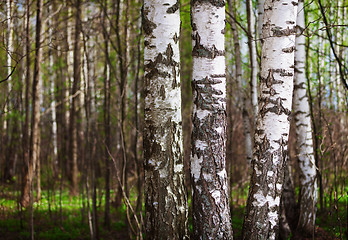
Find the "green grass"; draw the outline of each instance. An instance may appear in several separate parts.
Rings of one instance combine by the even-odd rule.
[[[65,190],[60,197],[59,191],[49,196],[45,190],[42,194],[42,200],[33,204],[33,209],[35,236],[36,239],[89,239],[90,235],[88,222],[87,207],[87,200],[84,201],[85,211],[83,211],[83,203],[81,195],[76,197],[70,197],[68,190]],[[20,211],[16,200],[20,194],[9,189],[0,189],[2,194],[0,197],[0,240],[3,239],[9,240],[14,239],[30,239],[30,213],[29,209],[24,209]],[[347,238],[347,209],[348,195],[338,196],[338,201],[331,200],[331,206],[329,200],[330,196],[326,194],[326,206],[325,211],[318,212],[316,222],[317,225],[331,235],[339,237],[342,235],[342,239]],[[100,239],[128,239],[126,211],[126,207],[124,204],[118,209],[111,207],[111,231],[103,227],[103,221],[104,195],[98,201],[98,227]],[[240,239],[247,195],[248,193],[247,186],[243,189],[238,189],[238,192],[233,192],[233,200],[232,218],[233,230],[235,239]],[[192,234],[192,222],[191,213],[192,209],[189,209],[189,229]],[[131,195],[130,201],[134,204],[136,200],[136,194],[134,191]],[[189,206],[191,206],[191,194],[189,194]],[[90,200],[90,211],[92,211],[92,200]],[[235,203],[238,193],[239,204]]]
[[[71,197],[68,191],[63,191],[61,197],[61,202],[59,192],[57,192],[49,198],[45,190],[39,202],[33,203],[33,210],[35,238],[38,239],[90,239],[90,232],[88,223],[87,206],[87,200],[84,201],[85,205],[85,211],[83,211],[83,202],[81,196]],[[5,188],[2,192],[7,194],[0,197],[0,239],[4,239],[8,240],[15,239],[30,239],[30,212],[29,208],[20,210],[17,204],[16,196],[20,196],[19,192],[12,192]],[[112,223],[111,227],[111,231],[102,228],[103,218],[103,208],[105,200],[103,196],[97,203],[98,207],[99,233],[101,239],[115,239],[110,236],[117,236],[116,232],[123,232],[127,233],[126,218],[126,208],[124,205],[118,209],[111,208]],[[90,210],[92,212],[92,200],[89,200]]]

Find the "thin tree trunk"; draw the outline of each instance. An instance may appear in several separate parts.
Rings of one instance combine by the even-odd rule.
[[[3,173],[2,179],[4,183],[12,180],[13,172],[13,158],[11,149],[13,145],[14,132],[14,127],[12,127],[13,130],[11,135],[11,125],[14,125],[16,123],[11,123],[12,119],[11,114],[7,113],[15,111],[13,110],[11,104],[13,102],[13,98],[12,87],[13,89],[12,83],[13,79],[11,75],[13,70],[12,64],[13,50],[13,30],[14,26],[13,21],[14,20],[13,16],[13,0],[7,0],[6,4],[7,38],[7,50],[6,62],[7,74],[8,80],[3,84],[6,84],[5,88],[5,92],[6,100],[4,105],[3,122],[3,129],[4,135],[2,147],[9,150],[4,152],[4,169],[0,168]]]
[[[253,168],[243,228],[243,239],[276,239],[279,232],[279,209],[284,177],[284,168],[286,165],[286,160],[289,130],[289,117],[291,110],[293,86],[295,37],[296,29],[297,1],[279,1],[266,0],[265,3],[263,25],[262,33],[264,38],[262,45],[261,58],[260,95],[260,110],[255,131],[255,141],[253,161]]]
[[[257,82],[258,65],[257,62],[257,55],[255,39],[256,34],[255,33],[255,17],[253,11],[253,9],[252,0],[248,0],[246,1],[247,9],[248,33],[248,43],[249,51],[250,69],[251,73],[250,84],[251,98],[251,102],[253,110],[253,119],[254,127],[255,129],[255,125],[259,109],[258,108],[258,103]]]
[[[304,18],[303,0],[299,0],[298,8],[297,23],[298,35],[296,39],[295,66],[294,89],[293,109],[295,121],[297,158],[299,162],[300,178],[301,189],[300,194],[300,212],[297,230],[303,235],[311,236],[312,235],[315,222],[317,198],[316,166],[314,157],[312,131],[306,83],[305,64],[305,37],[302,33],[305,27]]]
[[[144,54],[145,74],[145,111],[144,144],[145,194],[145,223],[147,239],[188,239],[188,210],[186,190],[184,186],[183,143],[181,107],[180,71],[179,67],[180,61],[179,50],[180,22],[179,2],[171,0],[164,4],[160,0],[153,1],[145,0],[143,11],[143,27],[145,34],[145,50]]]
[[[264,4],[265,0],[258,0],[258,13],[257,24],[258,30],[257,28],[258,34],[259,39],[262,39],[262,28],[263,22],[264,8]]]
[[[23,199],[27,197],[28,193],[26,192],[29,190],[26,185],[29,180],[29,176],[28,174],[30,162],[30,148],[29,144],[30,142],[29,137],[30,139],[29,124],[29,108],[30,74],[30,62],[31,64],[30,57],[30,4],[29,0],[26,0],[26,15],[25,19],[26,31],[26,65],[25,98],[25,121],[23,131],[23,157],[24,163],[22,179],[22,189],[21,203],[23,206]],[[28,200],[26,200],[26,205]]]
[[[78,168],[77,159],[78,155],[77,134],[78,134],[77,129],[77,125],[76,120],[78,111],[77,109],[78,101],[78,97],[73,97],[72,100],[70,112],[69,133],[70,140],[69,153],[69,160],[71,164],[71,195],[78,195]],[[80,0],[76,0],[75,3],[76,16],[75,20],[74,55],[74,78],[72,90],[72,96],[76,95],[80,88],[81,73],[80,58],[80,44],[81,22],[81,9]]]
[[[39,96],[41,89],[40,77],[41,71],[41,35],[42,7],[42,0],[37,0],[37,10],[36,29],[35,58],[33,79],[32,98],[32,107],[31,130],[30,140],[29,163],[28,168],[25,174],[24,190],[22,196],[21,203],[23,207],[27,207],[31,200],[32,194],[30,193],[32,184],[33,176],[35,171],[35,167],[39,158],[39,152],[40,136],[39,132],[40,116],[40,101]]]
[[[105,0],[104,5],[106,9],[105,12],[103,9],[103,20],[104,30],[103,34],[104,36],[105,52],[107,53],[105,57],[104,74],[104,120],[105,142],[105,149],[104,153],[106,170],[105,175],[105,200],[104,225],[110,230],[110,160],[109,151],[111,151],[110,146],[111,148],[110,141],[111,143],[110,134],[110,70],[108,62],[109,41],[108,36],[108,27],[104,25],[108,24],[107,23],[106,18],[108,2],[109,1]]]
[[[53,149],[53,160],[52,158],[53,166],[52,164],[54,176],[56,176],[58,169],[58,165],[57,158],[58,154],[57,133],[57,119],[56,106],[55,108],[56,103],[55,98],[56,100],[55,93],[55,86],[56,72],[53,68],[54,65],[53,50],[54,49],[50,48],[49,53],[49,60],[50,82],[51,105],[50,106],[52,110],[51,114],[52,120],[52,127]],[[49,30],[49,44],[52,44],[53,38],[53,34],[54,18],[52,14],[50,19],[49,20],[48,26]],[[53,4],[51,3],[49,7],[49,12],[51,15],[53,10]]]
[[[225,163],[226,135],[226,85],[224,35],[225,31],[225,1],[199,1],[193,0],[191,5],[192,42],[193,48],[192,52],[193,64],[192,86],[193,96],[193,112],[192,153],[191,166],[192,188],[193,193],[192,198],[193,225],[194,239],[233,239],[229,201],[227,175]]]

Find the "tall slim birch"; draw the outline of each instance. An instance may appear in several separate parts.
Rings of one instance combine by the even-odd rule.
[[[179,45],[180,23],[179,1],[173,0],[162,1],[158,0],[145,0],[143,11],[143,27],[145,35],[144,43],[145,47],[144,54],[145,76],[145,113],[144,132],[145,204],[145,223],[147,239],[188,239],[187,225],[188,208],[186,191],[184,185],[183,150],[182,122],[181,109],[180,64]]]
[[[11,83],[12,77],[11,78],[12,68],[12,64],[13,44],[13,21],[12,16],[13,0],[7,0],[6,3],[6,8],[7,28],[7,64],[7,73],[8,79],[7,84],[8,82],[7,88],[8,96],[12,96],[10,94],[12,90],[12,81]],[[10,106],[11,100],[5,104],[4,114],[5,112],[4,116],[6,116],[8,111],[11,107]],[[7,117],[3,118],[5,119],[3,124],[5,132],[8,130],[8,122]]]
[[[262,26],[263,22],[264,8],[264,4],[265,0],[258,0],[258,11],[257,26],[258,36],[261,40],[262,36]]]
[[[306,55],[305,46],[305,36],[301,33],[305,29],[303,0],[299,0],[298,6],[297,25],[297,31],[298,35],[296,39],[295,66],[294,90],[293,109],[296,128],[296,147],[299,164],[301,189],[300,194],[300,212],[297,230],[307,235],[312,235],[313,229],[315,223],[317,196],[316,167],[314,158],[312,132],[309,104],[306,85],[305,64]]]
[[[23,181],[23,189],[21,199],[21,203],[23,207],[27,207],[32,199],[32,195],[31,190],[33,178],[34,178],[35,168],[39,160],[40,130],[39,126],[40,120],[40,104],[41,78],[41,62],[42,54],[41,45],[42,23],[42,10],[43,2],[42,0],[38,0],[37,3],[36,31],[35,44],[35,57],[33,78],[32,95],[32,107],[31,126],[30,143],[29,158],[29,162],[24,174]]]
[[[250,84],[251,98],[251,102],[253,110],[253,122],[255,125],[256,121],[258,112],[258,101],[257,80],[258,69],[257,56],[257,51],[255,39],[256,39],[255,24],[255,18],[253,10],[252,0],[247,0],[246,3],[247,7],[247,11],[248,33],[248,43],[249,51],[250,67],[251,73]]]
[[[193,100],[193,118],[191,173],[192,181],[193,223],[194,239],[232,239],[232,231],[228,192],[227,174],[225,169],[226,129],[226,87],[224,35],[225,31],[225,2],[222,0],[217,1],[195,0],[191,1],[192,42],[193,48],[192,52],[193,64],[192,82]]]
[[[291,112],[293,86],[294,64],[294,58],[296,23],[297,1],[285,0],[281,1],[265,0],[264,13],[262,34],[264,38],[262,45],[261,57],[260,90],[260,107],[255,133],[255,141],[253,161],[253,169],[247,204],[247,210],[243,227],[243,239],[276,239],[279,229],[279,209],[284,177],[284,168],[286,165],[286,159],[289,130],[289,116]]]

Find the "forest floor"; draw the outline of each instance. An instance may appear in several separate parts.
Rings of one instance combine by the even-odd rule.
[[[70,239],[90,239],[90,232],[88,222],[87,207],[86,200],[84,205],[81,196],[77,197],[70,197],[67,191],[62,192],[60,195],[58,191],[54,194],[43,191],[41,200],[33,205],[33,216],[35,235],[35,239],[55,239],[59,240]],[[0,187],[0,240],[30,239],[30,221],[31,211],[28,209],[21,210],[17,201],[19,193],[11,190],[7,187]],[[345,201],[338,201],[338,204],[330,203],[325,210],[318,212],[317,217],[315,239],[348,239],[347,230],[347,203],[345,198]],[[99,239],[116,239],[125,240],[130,239],[126,222],[126,208],[123,206],[117,209],[111,207],[111,226],[109,230],[103,226],[103,199],[98,199],[98,233]],[[234,205],[232,213],[232,218],[234,234],[234,239],[240,239],[241,231],[243,222],[244,206],[240,205]],[[307,239],[302,237],[292,238],[290,239]],[[190,228],[192,231],[192,224]]]

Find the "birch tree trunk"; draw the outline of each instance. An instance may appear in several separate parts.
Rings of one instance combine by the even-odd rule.
[[[58,154],[57,133],[57,115],[56,110],[55,83],[56,76],[55,72],[53,68],[54,66],[53,50],[51,47],[49,50],[49,56],[50,86],[51,102],[51,106],[50,106],[52,110],[51,114],[52,120],[52,127],[53,149],[53,166],[54,174],[55,176],[58,170],[58,160],[57,158]],[[49,44],[52,44],[53,38],[53,29],[54,23],[53,25],[54,20],[53,11],[53,3],[51,3],[49,7],[49,12],[51,15],[48,24],[49,40]]]
[[[304,18],[303,0],[299,0],[297,20],[297,31],[298,35],[296,39],[295,66],[294,88],[293,111],[294,111],[296,135],[296,143],[297,155],[299,163],[301,189],[300,194],[300,212],[297,230],[305,235],[312,235],[315,224],[317,197],[316,166],[314,157],[313,146],[312,131],[308,98],[306,85],[305,64],[306,55],[305,48],[305,37],[302,33],[305,27]]]
[[[143,27],[145,34],[144,42],[145,46],[144,56],[145,72],[145,114],[144,131],[145,205],[145,223],[147,239],[188,239],[187,229],[188,225],[187,220],[188,210],[186,190],[184,186],[183,149],[180,74],[179,64],[180,59],[179,52],[180,17],[179,2],[174,0],[161,1],[157,0],[145,0],[143,11]]]
[[[263,22],[264,8],[264,4],[265,0],[258,0],[258,17],[257,22],[258,30],[257,28],[259,38],[262,39],[262,26]]]
[[[7,59],[7,76],[9,76],[7,83],[8,83],[8,90],[7,88],[9,99],[8,103],[6,103],[4,112],[7,113],[10,108],[11,110],[11,104],[12,79],[11,75],[12,71],[12,64],[13,44],[13,21],[12,17],[13,9],[13,0],[7,0],[6,3],[7,26],[8,30],[7,35],[7,52],[8,50]],[[8,127],[7,124],[8,120],[4,120],[4,129],[6,133],[6,131]]]
[[[208,1],[192,0],[191,5],[192,43],[193,72],[192,76],[193,106],[193,118],[191,173],[192,181],[193,223],[194,239],[233,239],[229,204],[227,175],[225,167],[226,131],[226,85],[225,62],[224,36],[225,30],[225,1]]]
[[[276,239],[279,229],[279,209],[284,177],[284,168],[286,165],[286,159],[289,129],[289,116],[291,112],[292,96],[293,88],[295,36],[296,31],[295,22],[296,24],[297,1],[283,0],[285,1],[278,1],[266,0],[264,9],[263,30],[262,28],[263,39],[261,55],[260,98],[260,111],[258,116],[255,134],[255,143],[253,161],[253,169],[247,204],[247,210],[244,221],[243,230],[243,239]]]
[[[248,41],[249,53],[250,65],[251,75],[250,82],[251,98],[251,102],[253,110],[253,122],[255,126],[258,112],[258,103],[257,82],[258,65],[257,62],[257,51],[255,40],[256,33],[255,32],[255,17],[253,11],[253,9],[252,0],[248,0],[246,1],[247,5],[247,10],[248,32]]]
[[[39,155],[40,131],[39,127],[40,119],[40,101],[39,97],[41,82],[40,84],[41,64],[41,57],[42,53],[41,48],[41,35],[42,7],[43,3],[42,0],[37,0],[37,13],[36,26],[35,53],[34,72],[33,76],[32,99],[32,109],[31,128],[30,143],[29,160],[29,164],[24,175],[24,187],[22,195],[21,203],[23,207],[27,207],[32,199],[31,188],[36,165],[39,160]]]

